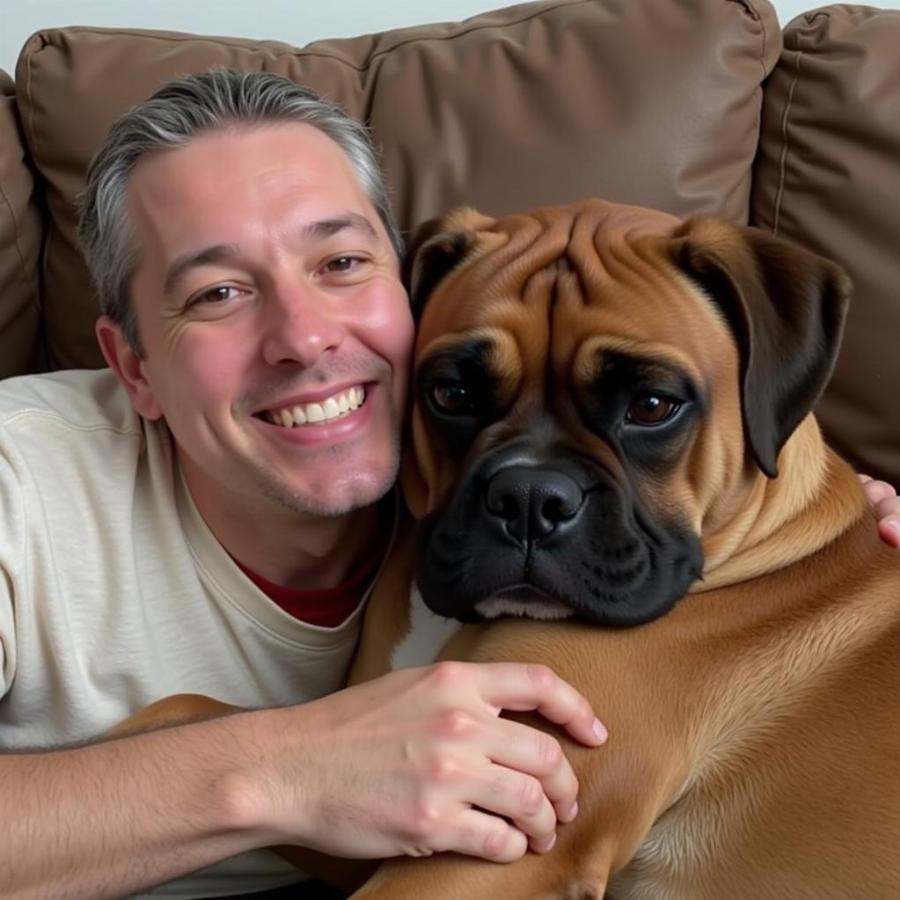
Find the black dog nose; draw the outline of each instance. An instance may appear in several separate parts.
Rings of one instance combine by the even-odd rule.
[[[529,466],[509,466],[496,473],[488,483],[485,496],[487,510],[492,516],[503,521],[506,531],[519,542],[543,539],[555,532],[560,525],[575,518],[581,508],[584,497],[582,490],[572,478],[560,471]]]

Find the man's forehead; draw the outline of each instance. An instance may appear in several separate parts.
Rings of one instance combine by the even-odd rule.
[[[136,162],[129,181],[129,193],[141,195],[143,202],[207,199],[227,202],[230,192],[243,191],[245,201],[261,194],[268,188],[274,192],[326,190],[334,194],[336,202],[346,203],[351,196],[368,201],[368,194],[347,154],[333,139],[312,125],[300,122],[276,122],[272,123],[226,123],[216,128],[199,132],[178,146],[152,149],[144,153]]]
[[[297,237],[316,240],[349,230],[374,240],[388,239],[383,223],[341,147],[313,126],[301,123],[280,123],[234,128],[225,127],[199,134],[180,147],[148,152],[137,162],[128,186],[128,205],[137,219],[158,228],[160,220],[177,231],[208,224],[211,232],[230,223],[238,223],[242,214],[283,220]],[[227,237],[202,243],[230,243]]]

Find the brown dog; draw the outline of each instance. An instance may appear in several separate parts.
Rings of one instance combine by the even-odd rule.
[[[837,267],[761,232],[703,218],[681,224],[661,214],[594,201],[495,220],[462,210],[427,230],[411,260],[411,295],[419,316],[411,452],[404,474],[405,494],[419,524],[377,588],[367,618],[355,675],[368,678],[388,668],[409,627],[411,582],[432,611],[468,622],[517,616],[463,627],[442,653],[449,658],[546,662],[588,696],[611,733],[601,751],[565,744],[580,781],[580,816],[561,830],[554,851],[506,866],[452,856],[390,862],[354,897],[389,900],[512,898],[516,900],[724,900],[883,900],[900,897],[900,633],[900,556],[880,542],[854,473],[825,446],[810,410],[828,378],[839,342],[849,286]]]
[[[402,480],[416,523],[389,561],[368,612],[353,680],[380,675],[402,656],[419,596],[436,612],[468,622],[442,651],[445,658],[546,662],[586,694],[611,732],[605,748],[588,751],[561,737],[580,781],[580,814],[549,853],[505,866],[451,855],[386,863],[355,897],[368,900],[600,900],[885,900],[900,897],[900,704],[892,692],[900,682],[900,556],[881,543],[853,471],[825,447],[810,411],[829,374],[839,341],[848,287],[837,267],[760,232],[705,218],[682,223],[658,213],[594,201],[496,220],[463,210],[425,230],[410,260],[411,295],[419,318],[411,442]],[[120,734],[229,712],[204,697],[165,700],[127,721]]]

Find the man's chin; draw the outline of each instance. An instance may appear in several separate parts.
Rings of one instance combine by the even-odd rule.
[[[266,495],[288,511],[301,515],[319,518],[332,518],[341,517],[372,506],[390,492],[396,479],[396,466],[387,472],[359,474],[330,484],[308,485],[292,489],[285,485],[267,485]]]

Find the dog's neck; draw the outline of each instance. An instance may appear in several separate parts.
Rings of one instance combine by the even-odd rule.
[[[785,444],[778,459],[779,477],[770,480],[758,471],[749,479],[739,508],[726,520],[702,536],[705,561],[703,575],[691,588],[691,594],[714,589],[747,580],[784,567],[817,551],[844,532],[866,512],[866,502],[857,477],[849,465],[826,446],[814,417],[809,415]]]

